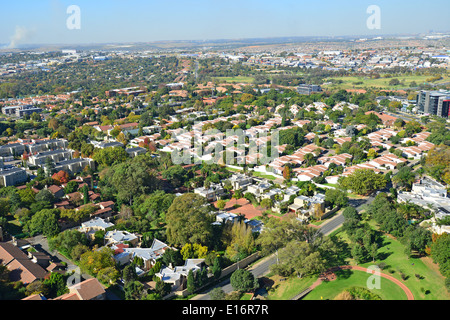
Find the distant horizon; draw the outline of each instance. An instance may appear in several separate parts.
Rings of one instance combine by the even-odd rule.
[[[366,39],[370,40],[381,37],[384,40],[391,38],[408,37],[412,38],[421,36],[442,34],[443,35],[450,35],[450,30],[448,31],[427,31],[415,33],[372,34],[360,34],[332,35],[334,36],[326,35],[302,36],[283,36],[253,37],[231,38],[220,38],[198,39],[185,39],[142,41],[91,42],[69,43],[24,43],[15,48],[7,48],[8,43],[0,43],[0,50],[5,51],[6,49],[17,50],[24,48],[32,47],[55,46],[72,46],[76,47],[78,46],[101,45],[132,45],[141,44],[174,43],[190,43],[213,42],[224,42],[224,43],[236,41],[244,42],[247,41],[252,42],[250,41],[278,40],[287,39],[301,40],[303,37],[305,42],[307,42],[309,38],[314,38],[328,40],[341,40],[348,41],[357,39]]]
[[[39,1],[27,0],[2,3],[2,12],[6,13],[0,21],[0,43],[11,49],[39,44],[50,45],[75,45],[121,43],[139,43],[229,40],[310,37],[342,37],[346,35],[363,35],[369,37],[381,35],[414,34],[428,33],[433,30],[450,30],[448,15],[450,11],[450,0],[432,0],[427,3],[417,0],[399,0],[395,1],[381,0],[348,0],[342,1],[326,0],[316,3],[304,0],[230,0],[226,1],[212,0],[169,1],[141,0],[126,1],[120,0],[43,0]]]

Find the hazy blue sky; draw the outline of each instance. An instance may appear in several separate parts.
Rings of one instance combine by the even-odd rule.
[[[366,35],[426,32],[430,30],[439,31],[450,31],[450,0],[421,1],[417,0],[324,0],[320,1],[288,0],[269,1],[265,0],[174,0],[167,1],[139,0],[20,0],[9,1],[2,0],[0,5],[2,14],[0,22],[0,43],[17,45],[22,44],[46,43],[51,44],[127,42],[140,42],[164,40],[196,40],[294,36],[315,36]],[[66,12],[69,5],[78,5],[81,10],[81,30],[69,30],[65,24],[69,16]],[[365,23],[370,16],[366,11],[370,5],[378,5],[381,10],[381,30],[369,30]]]

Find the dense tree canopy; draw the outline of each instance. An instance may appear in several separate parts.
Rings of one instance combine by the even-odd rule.
[[[376,174],[374,171],[367,169],[357,169],[351,174],[345,177],[339,179],[339,183],[344,189],[351,190],[356,194],[365,195],[369,194],[374,191],[382,189],[386,186],[386,181],[383,175]]]
[[[205,198],[199,195],[192,193],[187,193],[175,198],[166,215],[167,231],[167,238],[170,243],[177,246],[182,246],[187,243],[210,244],[212,233],[212,228],[211,223],[215,221],[215,218]]]

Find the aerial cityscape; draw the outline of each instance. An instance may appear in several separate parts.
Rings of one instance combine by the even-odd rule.
[[[0,300],[146,300],[184,303],[179,315],[273,315],[270,302],[278,299],[298,306],[312,300],[450,300],[450,45],[449,2],[438,1],[439,13],[424,8],[420,22],[412,23],[392,4],[342,4],[343,23],[332,26],[340,12],[331,1],[325,1],[322,23],[311,24],[320,14],[313,10],[305,22],[295,21],[294,9],[306,15],[312,4],[268,1],[219,4],[200,1],[191,7],[178,1],[160,4],[138,0],[132,9],[116,0],[100,16],[93,13],[106,2],[59,1],[26,2],[28,12],[6,17],[0,27]],[[223,311],[207,301],[231,303]],[[18,3],[1,5],[4,9],[15,13]],[[148,27],[141,19],[144,10],[149,15]],[[169,13],[173,26],[157,12]],[[295,22],[303,25],[295,33],[291,27]],[[206,20],[189,22],[188,16]],[[418,9],[418,1],[407,2]]]

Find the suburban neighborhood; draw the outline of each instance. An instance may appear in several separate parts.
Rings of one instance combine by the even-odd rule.
[[[0,300],[180,300],[184,301],[357,300],[450,300],[450,130],[450,65],[449,34],[430,36],[315,40],[284,43],[228,43],[179,45],[159,43],[158,47],[69,49],[0,50]],[[375,274],[382,280],[382,287],[368,287],[368,278]]]

